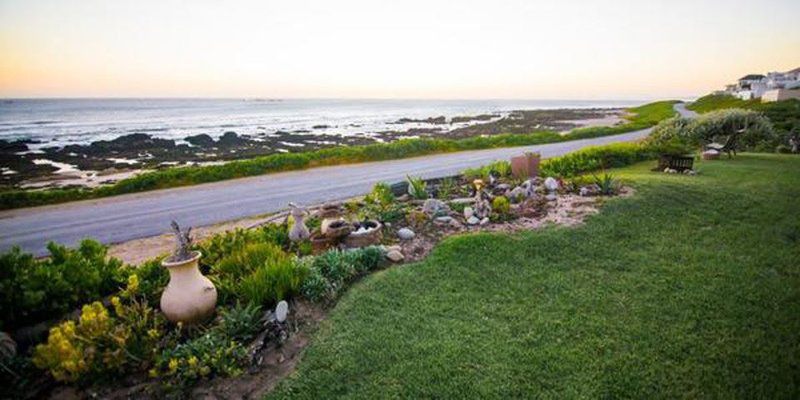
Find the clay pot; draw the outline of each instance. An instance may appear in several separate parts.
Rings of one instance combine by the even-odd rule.
[[[514,176],[519,179],[524,179],[536,177],[539,171],[540,155],[535,153],[527,153],[523,155],[511,158],[511,169]]]
[[[323,225],[321,231],[324,236],[333,240],[337,240],[346,236],[353,230],[353,226],[344,220],[327,220],[327,219],[323,221]]]
[[[189,325],[204,321],[211,317],[214,313],[217,299],[217,290],[209,279],[202,275],[198,267],[198,262],[201,256],[201,252],[194,252],[192,258],[186,260],[174,261],[164,260],[161,265],[169,270],[170,276],[169,282],[161,297],[160,306],[162,311],[169,320],[175,323],[179,322]]]
[[[317,233],[311,235],[310,240],[311,245],[313,254],[319,254],[324,252],[333,246],[333,241],[329,238],[321,234]]]
[[[335,203],[326,203],[321,206],[318,212],[318,217],[325,219],[325,218],[332,219],[338,218],[342,216],[343,212],[341,204]]]
[[[369,221],[365,221],[361,223],[353,223],[353,231],[344,240],[344,244],[349,248],[359,248],[379,244],[382,238],[382,226],[380,222],[371,220]],[[357,232],[360,227],[366,227],[368,231]]]

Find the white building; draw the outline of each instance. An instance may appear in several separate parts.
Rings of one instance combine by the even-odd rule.
[[[784,98],[785,93],[781,92],[773,92],[777,90],[800,88],[800,67],[792,70],[784,72],[770,72],[766,75],[756,74],[750,74],[740,78],[736,84],[726,86],[725,92],[744,100],[757,99],[761,98],[770,91],[767,101],[778,101]]]
[[[764,92],[768,90],[767,83],[767,77],[759,74],[751,74],[743,77],[738,80],[737,89],[735,95],[741,99],[748,100],[755,98],[760,98]]]

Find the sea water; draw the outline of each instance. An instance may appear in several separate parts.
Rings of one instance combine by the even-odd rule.
[[[216,138],[229,131],[242,135],[257,136],[279,132],[348,135],[368,135],[375,132],[404,130],[410,128],[435,127],[431,123],[395,124],[401,118],[422,119],[441,116],[448,118],[484,114],[504,115],[514,110],[533,109],[584,108],[616,108],[641,104],[641,101],[589,100],[402,100],[339,99],[2,99],[0,103],[0,139],[6,140],[29,139],[40,143],[28,147],[33,149],[51,146],[61,147],[70,144],[86,144],[99,140],[109,140],[136,132],[179,141],[190,135],[207,134]]]

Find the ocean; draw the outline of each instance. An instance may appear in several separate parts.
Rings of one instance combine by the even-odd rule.
[[[0,99],[0,139],[11,141],[26,138],[40,143],[28,146],[33,149],[52,146],[61,147],[71,144],[86,144],[99,140],[109,140],[136,132],[178,141],[190,135],[207,134],[216,138],[229,131],[242,135],[260,135],[278,132],[297,132],[321,134],[356,135],[415,127],[430,127],[425,123],[405,124],[401,126],[392,123],[402,118],[421,119],[440,116],[451,117],[484,114],[504,115],[513,110],[531,109],[586,108],[616,108],[641,104],[645,101],[582,100],[430,100],[260,99]]]

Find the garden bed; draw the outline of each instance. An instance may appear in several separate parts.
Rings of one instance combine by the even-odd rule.
[[[170,277],[160,257],[133,267],[108,257],[105,246],[86,240],[77,250],[51,245],[51,257],[39,260],[15,250],[0,257],[3,270],[2,329],[18,340],[21,332],[28,332],[16,356],[4,355],[3,395],[21,397],[65,396],[70,394],[111,398],[172,396],[176,395],[236,397],[260,395],[291,371],[310,333],[346,288],[361,277],[392,264],[422,260],[442,238],[466,232],[536,229],[549,224],[573,226],[595,212],[602,198],[631,192],[609,174],[582,178],[580,174],[594,167],[630,163],[648,156],[649,151],[636,145],[612,146],[587,150],[545,162],[541,169],[551,177],[515,178],[507,161],[465,171],[461,176],[427,182],[410,176],[405,194],[396,197],[388,184],[378,184],[366,197],[309,210],[296,206],[285,220],[214,235],[190,246],[191,238],[176,226],[182,254],[201,254],[199,270],[215,286],[216,317],[193,326],[167,321],[158,304]],[[275,307],[285,299],[289,303],[289,318],[280,322]],[[310,237],[329,236],[327,248],[311,245]],[[38,331],[23,327],[39,326]]]

